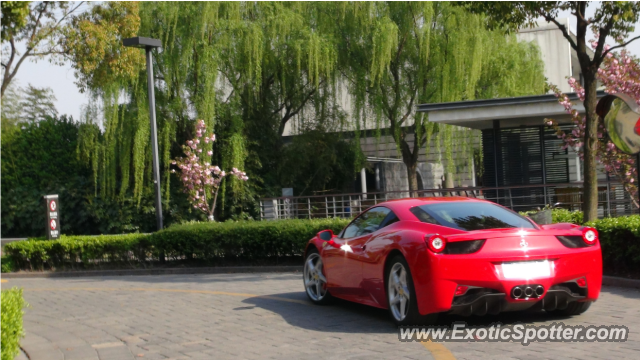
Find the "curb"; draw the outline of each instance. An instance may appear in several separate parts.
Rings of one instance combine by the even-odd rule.
[[[640,280],[636,279],[631,279],[619,277],[607,276],[603,276],[602,285],[619,287],[640,289]]]
[[[89,271],[62,271],[58,272],[54,271],[32,272],[2,273],[1,277],[9,279],[40,278],[73,277],[115,276],[159,275],[203,274],[224,274],[239,273],[298,272],[303,270],[303,266],[240,266],[236,267],[212,267],[190,268],[172,268],[150,269],[101,270]]]

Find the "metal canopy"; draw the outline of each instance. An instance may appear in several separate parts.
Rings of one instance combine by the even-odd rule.
[[[559,104],[555,95],[550,94],[543,95],[466,101],[418,105],[417,112],[428,112],[430,121],[438,123],[449,124],[476,129],[491,129],[494,125],[493,121],[498,120],[500,128],[539,126],[543,124],[544,118],[553,118],[560,124],[571,123],[571,118],[566,112],[563,106]],[[584,112],[583,104],[578,99],[577,93],[569,93],[565,95],[574,103],[574,108],[580,112]],[[605,92],[599,91],[598,97],[604,96]]]

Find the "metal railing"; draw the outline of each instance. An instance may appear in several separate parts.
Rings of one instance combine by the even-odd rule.
[[[414,192],[414,197],[426,197],[461,196],[473,198],[479,198],[492,201],[516,211],[523,211],[532,210],[559,203],[558,207],[570,210],[580,210],[582,205],[582,189],[583,183],[573,183],[492,187],[471,187],[418,190]],[[410,197],[410,191],[391,191],[393,192],[359,193],[323,195],[269,198],[260,199],[260,208],[261,220],[289,219],[300,218],[325,218],[336,217],[349,218],[358,214],[369,207],[388,200]],[[638,213],[638,209],[620,183],[612,182],[600,182],[598,186],[598,211],[600,217],[629,215]]]

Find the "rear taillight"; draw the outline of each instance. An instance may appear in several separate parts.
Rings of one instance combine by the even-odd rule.
[[[425,235],[425,241],[430,250],[435,253],[441,253],[445,248],[447,243],[446,238],[438,234],[433,234],[435,235]]]
[[[596,229],[589,227],[585,227],[582,232],[583,241],[588,245],[595,245],[598,240],[598,234]]]

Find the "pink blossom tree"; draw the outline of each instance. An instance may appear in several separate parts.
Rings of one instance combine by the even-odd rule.
[[[189,195],[189,200],[195,208],[207,214],[210,221],[214,221],[214,213],[219,189],[222,181],[225,176],[233,176],[242,181],[248,181],[246,173],[234,167],[229,173],[222,170],[217,166],[211,165],[211,157],[213,153],[211,150],[205,151],[207,144],[214,142],[216,138],[214,133],[206,135],[206,126],[204,120],[198,120],[196,124],[196,138],[189,140],[183,146],[185,157],[178,158],[171,163],[179,168],[180,175],[179,175],[184,187],[184,192]],[[172,169],[172,173],[176,173],[176,169]]]
[[[620,54],[608,53],[603,63],[603,67],[598,70],[597,78],[605,87],[605,91],[611,94],[624,93],[634,98],[640,106],[640,65],[637,58],[632,57],[625,49]],[[596,159],[603,164],[606,171],[617,178],[623,185],[626,192],[630,194],[632,201],[636,207],[640,207],[638,200],[638,186],[636,181],[638,170],[634,163],[634,157],[619,150],[605,135],[605,128],[604,119],[599,118],[597,128],[599,141],[597,143]],[[571,132],[564,132],[554,119],[545,119],[546,125],[555,129],[558,137],[563,140],[563,149],[570,148],[577,152],[580,158],[584,159],[585,117],[575,110],[568,97],[560,91],[557,87],[552,85],[551,88],[554,92],[559,102],[572,117],[572,122],[576,125]],[[568,83],[578,96],[584,102],[585,92],[581,85],[573,78],[569,78]],[[592,43],[592,46],[597,46],[597,43]]]

